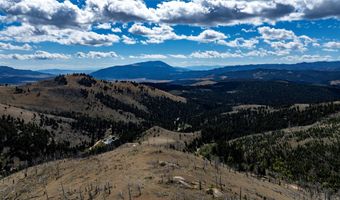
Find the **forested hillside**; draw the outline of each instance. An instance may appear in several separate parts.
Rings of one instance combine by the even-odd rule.
[[[314,192],[327,190],[331,194],[338,191],[339,186],[339,168],[340,160],[338,159],[339,149],[339,132],[340,122],[337,114],[328,119],[329,114],[339,112],[340,105],[331,103],[329,104],[322,104],[305,107],[294,106],[294,107],[272,110],[267,107],[255,108],[242,110],[237,113],[223,115],[208,121],[202,128],[202,136],[191,143],[187,148],[191,151],[196,151],[208,158],[213,159],[216,155],[221,160],[237,170],[251,172],[261,176],[270,176],[282,180],[298,183],[302,186],[309,188]]]
[[[340,170],[340,160],[338,156],[340,152],[339,133],[340,122],[339,118],[333,118],[317,124],[304,130],[287,129],[282,131],[280,130],[267,133],[244,137],[229,141],[221,141],[214,144],[211,150],[211,154],[220,156],[225,162],[241,171],[249,171],[261,175],[268,175],[282,179],[297,182],[306,187],[310,187],[319,190],[331,188],[333,192],[336,192],[340,186]]]

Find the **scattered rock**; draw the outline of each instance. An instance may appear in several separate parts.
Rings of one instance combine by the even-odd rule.
[[[223,194],[219,189],[215,188],[210,188],[206,190],[207,194],[213,195],[214,198],[222,198],[223,196]]]
[[[191,183],[186,182],[186,181],[183,177],[179,176],[174,176],[173,178],[173,182],[177,183],[184,187],[189,189],[193,189],[193,187],[189,184]]]
[[[169,162],[164,161],[160,161],[158,162],[159,166],[164,167],[166,166],[176,168],[180,167],[177,165],[177,164]]]

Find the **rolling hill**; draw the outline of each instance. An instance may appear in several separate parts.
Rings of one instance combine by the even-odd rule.
[[[141,102],[143,99],[154,98],[164,98],[176,102],[185,102],[185,99],[162,91],[139,84],[130,82],[116,82],[112,83],[98,80],[86,75],[78,74],[80,75],[57,76],[56,78],[16,87],[6,86],[0,87],[0,102],[5,104],[41,112],[58,114],[71,111],[75,113],[79,113],[93,117],[109,117],[114,120],[138,121],[136,114],[140,111],[147,113],[149,108]]]
[[[109,135],[115,135],[119,144],[133,140],[154,123],[166,124],[175,117],[168,118],[170,114],[161,112],[157,109],[165,109],[169,107],[173,110],[186,105],[186,99],[148,86],[130,82],[117,82],[111,83],[94,79],[88,75],[77,74],[66,76],[62,75],[49,80],[40,81],[35,83],[18,86],[0,86],[0,162],[1,174],[6,174],[32,164],[73,154],[91,146],[97,141]]]

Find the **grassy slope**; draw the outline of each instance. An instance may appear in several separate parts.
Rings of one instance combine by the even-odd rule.
[[[221,175],[222,191],[222,196],[227,197],[238,197],[241,187],[242,195],[252,199],[263,199],[263,197],[277,199],[291,199],[299,197],[307,197],[305,193],[296,189],[296,186],[284,184],[279,185],[244,174],[231,171],[231,170],[220,165],[218,172],[213,164],[205,163],[203,159],[190,154],[186,154],[178,151],[166,149],[159,146],[131,144],[126,144],[116,150],[88,158],[80,159],[71,159],[52,162],[29,168],[27,171],[21,171],[6,178],[0,182],[0,197],[26,199],[30,198],[39,199],[56,199],[65,198],[72,199],[81,197],[88,199],[90,195],[95,199],[120,199],[122,195],[126,199],[128,199],[128,185],[130,185],[130,189],[133,199],[147,200],[160,199],[213,199],[213,195],[207,194],[206,190],[215,187],[220,188],[219,179]],[[180,176],[184,178],[187,185],[176,182],[175,176]],[[202,179],[202,190],[199,190],[198,181]],[[216,175],[218,178],[218,184],[216,187]],[[141,196],[139,193],[139,187],[141,191]],[[110,191],[107,189],[109,184]]]
[[[124,110],[120,113],[118,110],[112,109],[104,105],[95,98],[95,94],[102,92],[112,97],[125,105],[136,108],[143,111],[147,111],[147,108],[140,100],[142,96],[147,95],[152,98],[164,97],[177,102],[186,102],[184,98],[176,96],[160,90],[151,88],[143,85],[130,83],[131,82],[120,82],[110,83],[96,80],[94,84],[90,87],[79,84],[79,81],[85,77],[81,76],[69,75],[71,76],[66,76],[67,84],[65,85],[60,85],[54,80],[43,81],[28,85],[22,86],[23,92],[19,93],[15,92],[15,87],[10,87],[0,86],[0,103],[8,105],[12,105],[40,112],[75,112],[89,115],[93,117],[100,117],[109,118],[118,121],[126,121],[137,122],[143,119],[137,118],[134,114]],[[86,90],[89,95],[85,98],[81,91],[81,90]]]

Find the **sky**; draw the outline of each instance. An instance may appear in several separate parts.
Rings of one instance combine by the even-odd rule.
[[[340,60],[340,0],[166,0],[11,0],[0,0],[0,65],[9,66],[22,69],[97,69],[110,66],[127,64],[152,60],[160,60],[177,67],[194,66],[219,66],[266,63],[291,63]]]

